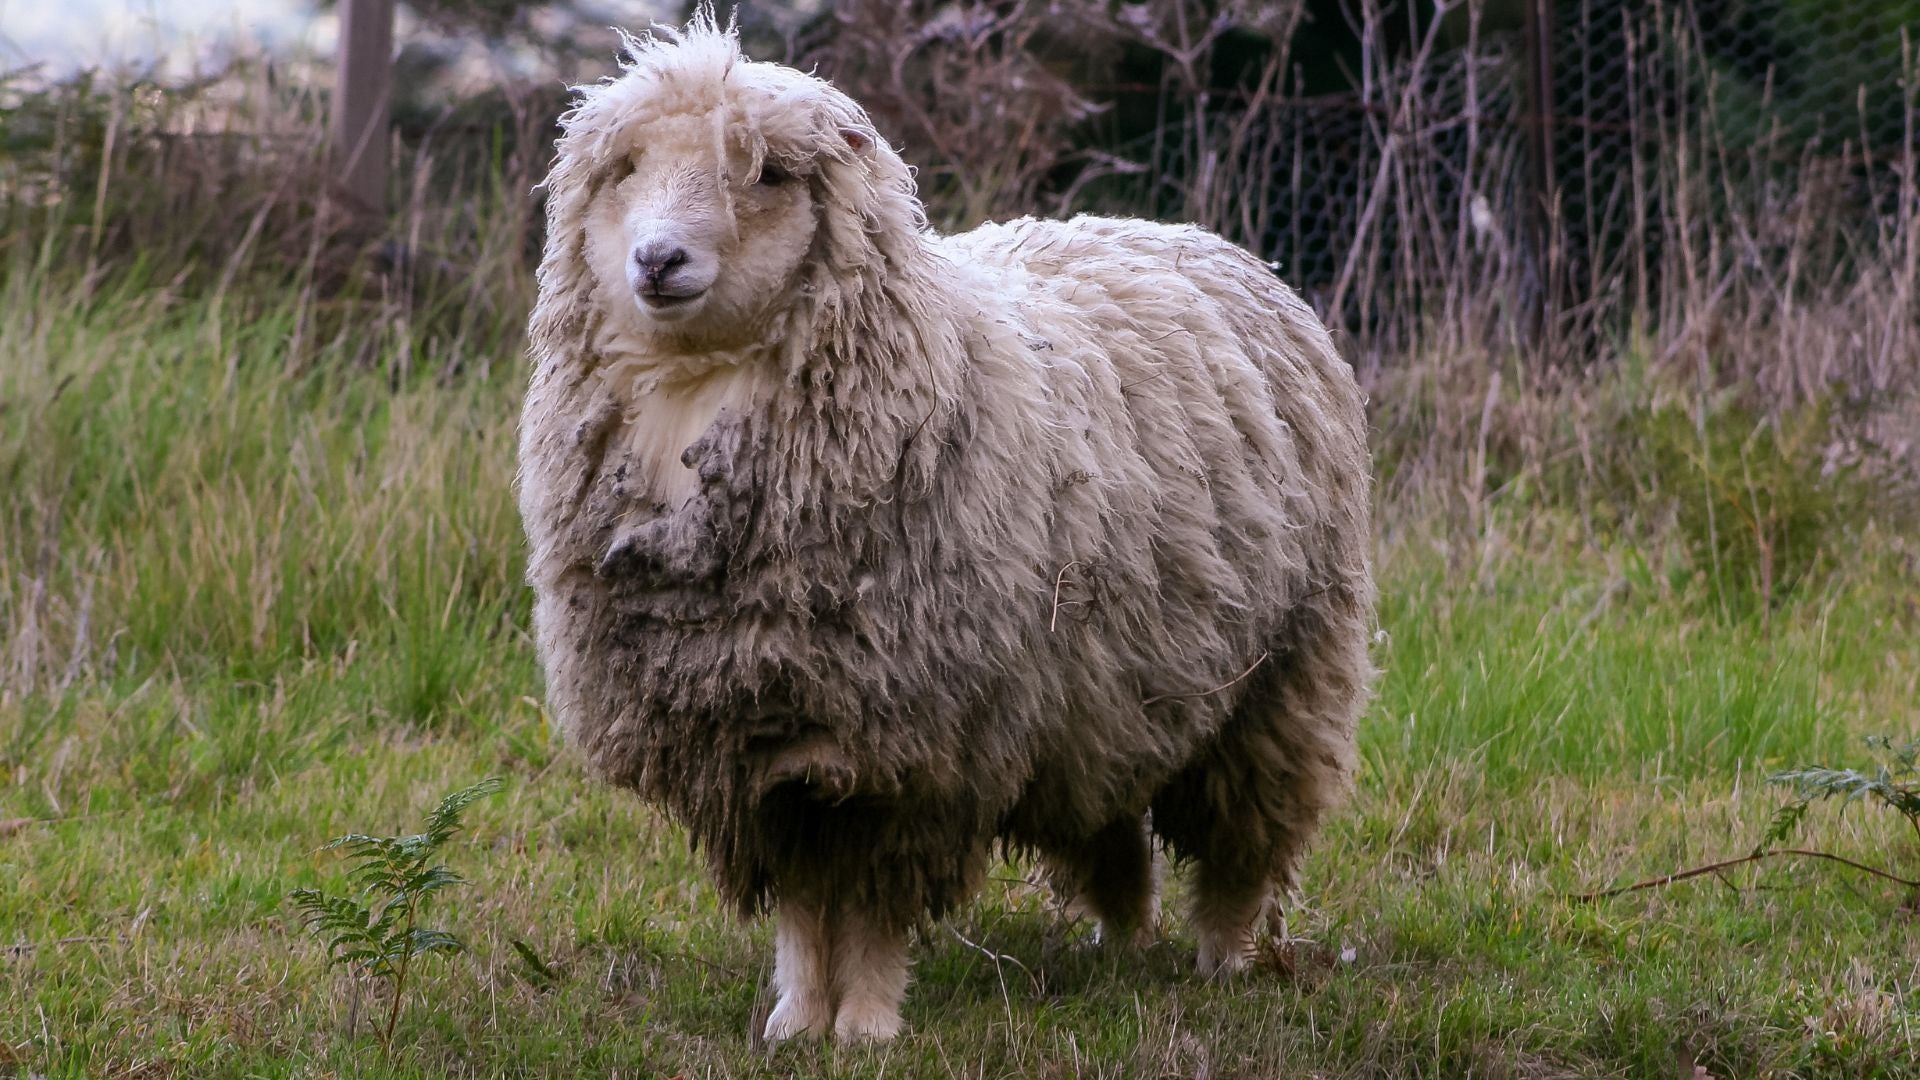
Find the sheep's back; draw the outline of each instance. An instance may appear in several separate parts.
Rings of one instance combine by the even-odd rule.
[[[1109,815],[1142,808],[1154,789],[1205,745],[1257,680],[1240,680],[1248,668],[1269,662],[1305,618],[1320,632],[1364,633],[1351,613],[1371,605],[1366,560],[1369,467],[1360,394],[1320,323],[1298,297],[1251,255],[1200,229],[1081,217],[1066,223],[1029,220],[979,229],[943,242],[950,258],[983,277],[1003,308],[985,317],[1014,323],[1027,373],[1045,388],[1047,417],[1020,456],[1043,476],[1047,514],[1040,577],[1053,583],[1030,612],[1033,655],[1047,655],[1063,679],[1059,718],[1046,724],[1020,817],[1067,833],[1097,826]],[[1007,397],[989,389],[977,397],[988,406]]]

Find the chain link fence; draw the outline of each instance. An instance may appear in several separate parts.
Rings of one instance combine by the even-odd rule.
[[[1916,119],[1914,34],[1920,27],[1920,4],[1907,0],[1537,0],[1516,12],[1489,4],[1457,4],[1423,25],[1405,11],[1363,4],[1342,15],[1354,39],[1347,89],[1310,93],[1297,72],[1290,93],[1268,104],[1269,143],[1287,148],[1261,196],[1278,203],[1259,235],[1246,235],[1323,307],[1351,328],[1399,337],[1431,334],[1435,318],[1497,321],[1515,338],[1537,339],[1656,317],[1685,318],[1663,295],[1681,295],[1690,257],[1711,246],[1756,273],[1833,278],[1911,244]],[[1360,297],[1393,299],[1391,316]],[[1461,304],[1492,299],[1480,284],[1499,282],[1497,302]]]

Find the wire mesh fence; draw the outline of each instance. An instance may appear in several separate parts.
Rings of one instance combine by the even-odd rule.
[[[1899,268],[1920,242],[1915,236],[1915,0],[1448,0],[1432,5],[1382,0],[1261,4],[1216,0],[905,3],[842,0],[803,56],[845,84],[905,139],[935,201],[958,192],[954,220],[1032,210],[1107,209],[1201,222],[1261,252],[1365,349],[1390,351],[1433,340],[1494,340],[1574,354],[1635,324],[1679,328],[1730,302],[1831,293],[1890,261],[1896,275],[1875,285],[1904,319],[1879,349],[1912,349],[1913,270]]]
[[[1884,225],[1900,212],[1902,185],[1911,186],[1914,147],[1913,30],[1920,27],[1920,4],[1899,0],[1699,0],[1693,3],[1639,4],[1630,0],[1582,0],[1556,6],[1552,27],[1539,41],[1553,76],[1547,86],[1542,137],[1550,163],[1536,196],[1553,212],[1561,242],[1560,286],[1569,300],[1602,295],[1614,282],[1626,285],[1638,311],[1653,310],[1664,237],[1648,223],[1693,212],[1697,231],[1741,214],[1762,227],[1754,234],[1729,236],[1755,264],[1808,253],[1826,269],[1890,240]],[[1690,208],[1674,204],[1689,194],[1659,174],[1698,169],[1705,198]],[[1826,235],[1817,241],[1779,234],[1778,225],[1802,216]]]

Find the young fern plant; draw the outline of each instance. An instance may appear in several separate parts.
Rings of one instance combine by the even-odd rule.
[[[503,789],[504,781],[494,776],[446,795],[429,816],[423,833],[401,836],[344,835],[329,842],[321,850],[343,850],[352,867],[348,876],[356,891],[349,895],[334,895],[315,889],[299,889],[289,894],[309,932],[327,944],[330,966],[344,966],[369,979],[386,982],[390,1003],[386,1023],[377,1030],[384,1054],[389,1052],[410,968],[418,956],[462,951],[465,945],[453,934],[421,924],[422,909],[432,896],[465,880],[435,860],[440,850],[461,828],[461,814],[472,804]]]

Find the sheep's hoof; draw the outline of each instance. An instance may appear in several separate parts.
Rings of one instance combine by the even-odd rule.
[[[804,995],[791,995],[782,998],[767,1019],[764,1030],[764,1040],[770,1044],[797,1038],[812,1040],[822,1037],[832,1025],[833,1019],[830,1011],[823,1003],[807,999]]]
[[[1096,921],[1092,939],[1095,946],[1103,949],[1129,951],[1142,951],[1152,946],[1157,938],[1151,922],[1125,923],[1111,924],[1104,920]]]
[[[1196,966],[1197,972],[1202,978],[1215,981],[1227,981],[1247,969],[1252,959],[1252,944],[1242,935],[1222,935],[1218,937],[1202,935]]]
[[[877,1043],[889,1041],[898,1035],[903,1027],[897,1008],[883,1004],[850,1002],[842,1005],[835,1020],[834,1031],[836,1040],[845,1043]]]

